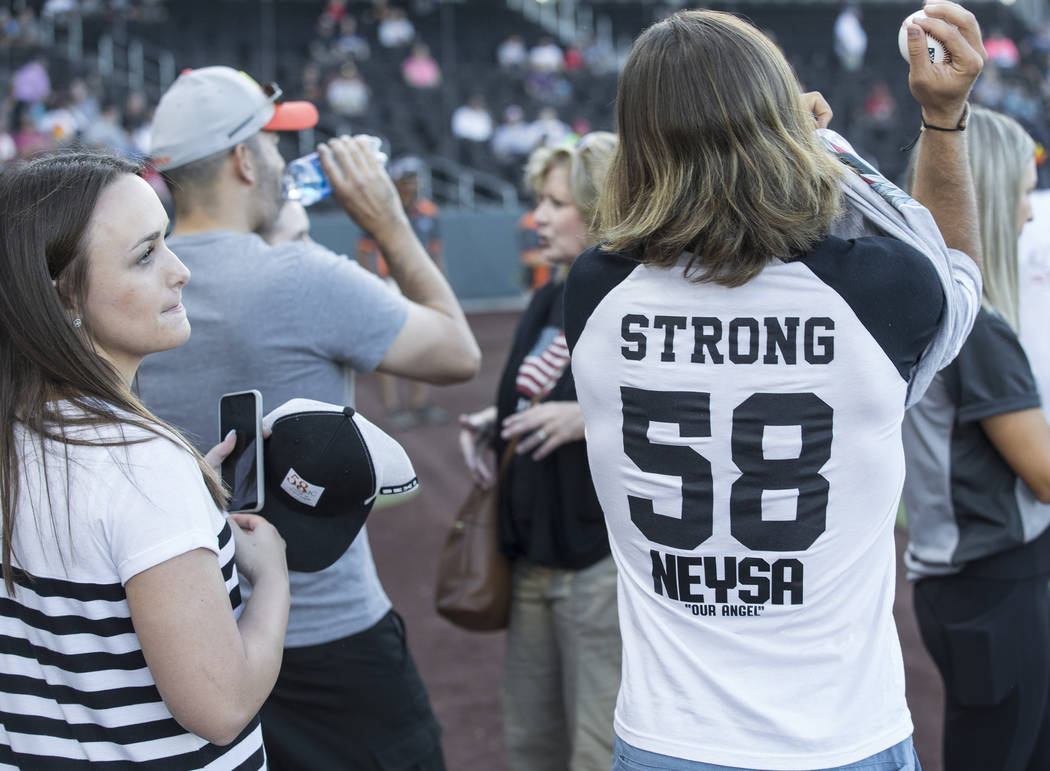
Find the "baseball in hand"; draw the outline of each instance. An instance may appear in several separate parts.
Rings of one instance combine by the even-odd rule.
[[[949,63],[951,59],[951,54],[940,41],[926,33],[926,41],[931,63]],[[910,60],[908,47],[907,24],[916,20],[930,18],[921,10],[910,15],[900,27],[898,41],[900,53],[906,61]]]

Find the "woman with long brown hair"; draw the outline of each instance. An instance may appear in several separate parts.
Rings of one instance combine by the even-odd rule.
[[[224,515],[225,494],[213,468],[176,431],[151,415],[131,392],[136,370],[144,355],[183,344],[191,332],[180,293],[190,274],[163,242],[168,223],[163,207],[136,167],[118,158],[86,152],[39,158],[0,172],[0,497],[4,586],[0,594],[0,711],[4,712],[0,762],[20,767],[87,768],[96,764],[161,763],[167,768],[263,768],[265,764],[257,711],[274,683],[279,667],[289,599],[283,540],[263,518],[245,514]],[[250,580],[254,590],[247,602],[241,599],[237,572]]]
[[[928,19],[909,30],[912,91],[923,108],[922,187],[915,197],[931,209],[923,230],[966,254],[932,243],[927,254],[897,238],[831,236],[844,197],[845,167],[821,145],[814,96],[806,97],[779,49],[756,28],[731,14],[683,10],[652,26],[637,40],[620,77],[616,111],[618,143],[598,205],[598,230],[605,242],[575,260],[565,288],[565,331],[586,432],[589,464],[617,569],[623,672],[615,716],[614,770],[719,771],[723,769],[916,769],[900,648],[892,615],[895,515],[904,474],[900,430],[915,370],[947,363],[927,346],[940,332],[960,344],[972,315],[955,324],[955,311],[977,306],[979,241],[972,237],[973,192],[965,166],[965,101],[982,64],[983,49],[974,16],[950,2],[927,3]],[[921,36],[928,30],[953,53],[951,65],[930,64]]]

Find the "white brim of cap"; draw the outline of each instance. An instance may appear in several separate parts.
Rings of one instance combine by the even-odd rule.
[[[420,491],[416,473],[408,455],[400,443],[355,410],[352,420],[360,433],[371,456],[377,482],[377,488],[372,495],[375,500],[373,510],[397,505],[413,498]],[[286,402],[263,417],[263,426],[270,429],[274,422],[283,416],[304,412],[330,412],[343,414],[344,406],[296,397]]]

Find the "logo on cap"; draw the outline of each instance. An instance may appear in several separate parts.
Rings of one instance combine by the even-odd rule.
[[[311,507],[316,507],[322,495],[325,491],[325,487],[311,484],[302,478],[293,468],[289,469],[280,486],[291,498]]]

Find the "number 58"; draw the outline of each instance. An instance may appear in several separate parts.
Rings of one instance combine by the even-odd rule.
[[[754,393],[733,410],[731,439],[732,459],[741,473],[732,486],[730,502],[730,532],[734,538],[749,549],[760,551],[805,551],[825,531],[829,483],[819,472],[831,455],[833,409],[813,393]],[[682,438],[711,437],[710,392],[653,391],[621,386],[624,451],[641,471],[682,478],[682,515],[680,519],[656,514],[651,499],[628,495],[631,520],[650,541],[676,549],[693,550],[713,533],[713,475],[710,461],[688,446],[650,443],[647,435],[650,422],[678,424]],[[763,434],[766,426],[796,426],[801,428],[801,448],[798,458],[766,459],[763,452]],[[765,521],[762,517],[762,491],[798,489],[797,516],[791,521]]]

